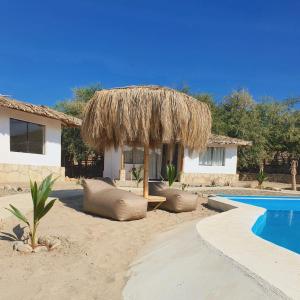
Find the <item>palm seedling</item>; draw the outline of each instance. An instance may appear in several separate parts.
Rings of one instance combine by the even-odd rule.
[[[137,187],[139,187],[139,184],[142,180],[143,182],[143,177],[142,173],[143,169],[141,165],[138,169],[134,167],[132,169],[132,175],[137,184]]]
[[[256,180],[257,178],[258,183],[258,187],[261,189],[263,185],[264,181],[266,181],[268,178],[264,171],[261,169],[257,175]]]
[[[41,219],[48,213],[53,206],[56,199],[52,200],[47,203],[46,202],[51,191],[54,183],[56,179],[52,179],[52,174],[45,178],[38,187],[36,180],[35,182],[30,181],[30,186],[33,205],[33,219],[31,224],[23,213],[10,203],[10,208],[5,208],[8,210],[20,220],[28,226],[29,230],[29,235],[31,246],[33,249],[37,246],[36,239],[37,228]]]
[[[176,180],[177,178],[177,174],[175,166],[172,164],[168,164],[167,166],[166,175],[169,187],[171,187]]]

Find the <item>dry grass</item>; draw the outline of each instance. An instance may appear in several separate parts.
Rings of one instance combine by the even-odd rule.
[[[97,91],[92,98],[85,109],[82,127],[82,137],[89,145],[98,150],[111,147],[117,147],[122,145],[141,146],[148,145],[152,148],[163,143],[170,144],[179,143],[191,149],[200,150],[206,147],[211,130],[211,114],[207,104],[201,102],[183,93],[167,88],[155,86],[132,86],[107,90]]]

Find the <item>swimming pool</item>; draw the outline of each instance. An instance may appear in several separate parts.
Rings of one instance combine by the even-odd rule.
[[[266,212],[258,218],[252,229],[253,233],[262,238],[280,246],[300,254],[300,197],[272,196],[246,196],[226,195],[222,194],[218,196],[226,197],[231,200],[247,204],[265,208]]]

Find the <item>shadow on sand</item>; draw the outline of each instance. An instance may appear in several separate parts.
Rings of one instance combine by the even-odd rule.
[[[57,198],[63,203],[67,206],[77,211],[83,212],[83,190],[81,189],[73,189],[69,190],[56,190],[52,192],[50,196],[53,197]]]
[[[19,224],[13,228],[13,232],[14,234],[6,232],[0,232],[0,240],[3,240],[12,242],[17,241],[21,241],[24,236],[24,230],[25,226],[23,227]]]

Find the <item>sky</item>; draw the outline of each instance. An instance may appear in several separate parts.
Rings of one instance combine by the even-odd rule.
[[[204,92],[212,94],[217,100],[221,100],[225,95],[236,89],[245,88],[258,100],[265,96],[271,96],[279,100],[300,95],[300,1],[280,0],[243,0],[195,1],[184,0],[119,1],[83,0],[61,1],[0,0],[0,94],[5,94],[17,99],[38,104],[52,105],[58,101],[72,97],[72,88],[100,83],[106,88],[128,85],[155,84],[178,88],[186,85],[190,87],[192,92]]]

